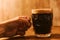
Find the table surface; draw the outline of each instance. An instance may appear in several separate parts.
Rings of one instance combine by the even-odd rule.
[[[34,35],[33,27],[32,27],[27,31],[26,32],[25,37],[12,37],[8,39],[4,38],[0,38],[0,40],[60,40],[60,27],[58,26],[54,26],[56,27],[52,27],[51,33],[52,33],[51,37],[46,38],[38,37],[34,36],[35,34]],[[33,36],[32,36],[32,35],[33,35]]]

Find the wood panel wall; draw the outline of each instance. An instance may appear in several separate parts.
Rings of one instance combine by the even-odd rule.
[[[56,26],[60,26],[60,0],[50,0],[50,6],[53,10],[53,15],[54,13],[53,18],[53,25]]]
[[[56,11],[57,8],[57,5],[55,5],[57,1],[55,3],[55,0],[0,0],[0,22],[14,17],[19,16],[26,16],[30,17],[32,13],[31,12],[32,9],[47,8],[53,8],[54,9],[53,14],[54,12],[54,20],[53,24],[56,25],[58,25],[60,21],[57,21],[60,19],[58,19],[60,16],[58,17],[59,14],[57,9]],[[56,12],[57,12],[57,13],[56,14]]]

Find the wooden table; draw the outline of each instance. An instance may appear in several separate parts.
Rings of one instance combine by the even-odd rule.
[[[32,26],[28,31],[27,31],[25,35],[27,36],[25,37],[17,37],[6,39],[7,40],[60,40],[60,27],[56,26],[57,27],[52,27],[52,33],[51,37],[45,38],[44,38],[33,36],[30,35],[34,35],[33,28]],[[0,38],[0,40],[1,40],[1,39]]]

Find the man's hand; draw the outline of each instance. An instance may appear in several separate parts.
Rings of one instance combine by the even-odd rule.
[[[31,25],[30,19],[24,16],[24,17],[16,17],[17,18],[10,19],[0,23],[0,27],[1,27],[0,29],[1,29],[1,31],[0,31],[0,35],[7,36],[7,37],[14,36],[14,35],[24,35],[26,30],[27,31],[30,27]],[[2,30],[2,29],[4,29]],[[3,27],[3,28],[2,27]],[[1,29],[2,28],[2,29]]]

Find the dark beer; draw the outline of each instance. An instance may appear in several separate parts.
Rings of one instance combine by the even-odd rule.
[[[35,10],[35,15],[33,11],[32,16],[33,27],[36,35],[37,34],[47,34],[51,33],[51,29],[53,16],[53,13],[46,10],[47,11],[41,10],[43,11],[41,11],[36,12]]]

